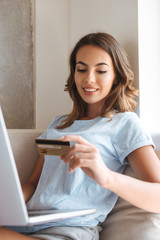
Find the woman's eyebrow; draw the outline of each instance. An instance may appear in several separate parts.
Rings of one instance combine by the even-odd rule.
[[[104,62],[99,62],[101,63],[96,64],[96,66],[106,65],[106,66],[110,67],[109,64],[108,64]],[[89,66],[87,64],[81,61],[80,61],[76,63],[77,64],[75,65],[80,64],[84,66]]]
[[[106,65],[106,66],[110,67],[109,64],[105,63],[106,62],[102,62],[95,65],[97,66]]]
[[[79,64],[86,66],[87,66],[87,64],[81,61],[80,61],[76,63],[76,65]]]

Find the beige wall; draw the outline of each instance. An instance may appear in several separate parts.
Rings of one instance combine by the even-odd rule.
[[[46,128],[50,123],[54,116],[68,112],[70,108],[70,102],[67,94],[64,90],[64,86],[67,78],[68,72],[68,58],[70,30],[69,25],[69,0],[35,0],[35,49],[36,71],[36,128]]]
[[[131,64],[135,73],[136,79],[136,86],[138,86],[138,35],[137,0],[99,0],[101,1],[93,0],[35,0],[36,4],[35,10],[36,38],[35,47],[36,45],[36,83],[37,87],[36,92],[36,128],[46,128],[54,116],[68,112],[71,108],[71,103],[67,94],[63,92],[64,86],[68,73],[68,57],[71,49],[75,43],[82,35],[92,31],[105,31],[115,36],[120,43],[124,46],[131,60]]]

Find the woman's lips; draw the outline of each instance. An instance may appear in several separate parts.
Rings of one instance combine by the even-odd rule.
[[[83,88],[84,93],[87,95],[92,95],[99,90],[97,89],[99,88]]]
[[[96,92],[98,90],[96,89],[86,88],[82,88],[85,90],[83,91],[92,92]]]

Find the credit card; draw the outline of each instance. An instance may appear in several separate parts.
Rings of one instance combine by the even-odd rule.
[[[58,156],[65,155],[68,151],[70,147],[70,143],[68,142],[64,142],[59,140],[47,139],[35,139],[35,141],[37,145],[39,154],[44,155],[56,155]]]

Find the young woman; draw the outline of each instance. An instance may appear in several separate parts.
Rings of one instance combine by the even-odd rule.
[[[34,228],[22,228],[16,230],[25,234],[21,234],[4,228],[0,228],[0,239],[75,239],[99,239],[99,235],[100,225],[105,219],[114,206],[118,197],[119,196],[136,206],[152,212],[160,213],[160,162],[154,151],[152,139],[144,130],[135,112],[137,92],[133,85],[133,75],[126,54],[113,37],[105,33],[92,33],[85,36],[77,43],[72,52],[70,58],[70,74],[66,85],[65,90],[69,92],[70,96],[73,101],[73,108],[71,113],[66,116],[61,116],[54,119],[52,123],[46,131],[41,137],[46,138],[58,139],[71,142],[71,147],[67,154],[61,157],[51,156],[40,157],[31,177],[23,187],[24,196],[29,209],[50,209],[55,208],[60,209],[79,208],[96,208],[97,212],[95,214],[66,220],[59,223],[51,223],[47,225],[38,226]],[[129,163],[139,179],[136,179],[122,174],[125,168]]]

